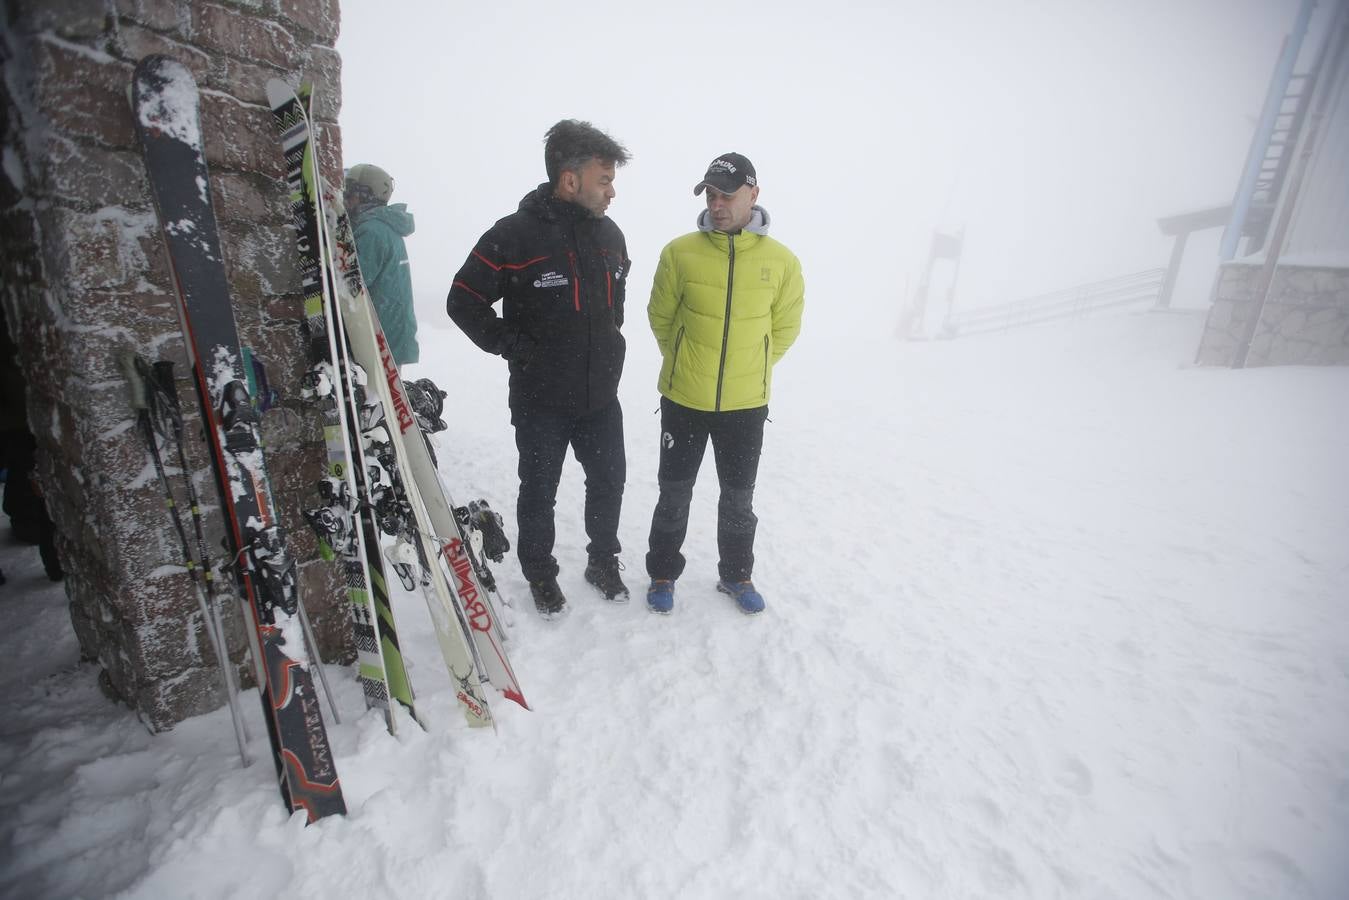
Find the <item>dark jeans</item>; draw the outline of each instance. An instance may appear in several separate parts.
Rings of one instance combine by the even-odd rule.
[[[753,549],[757,520],[751,505],[762,446],[764,425],[768,412],[767,406],[731,412],[707,412],[690,409],[661,397],[661,442],[659,468],[659,499],[654,511],[646,560],[648,574],[654,579],[676,579],[682,574],[686,560],[680,551],[686,535],[693,488],[710,437],[720,486],[717,528],[720,577],[731,582],[750,579],[754,562]]]
[[[520,487],[517,508],[518,537],[517,553],[525,579],[536,581],[556,576],[559,570],[552,552],[555,540],[554,510],[557,490],[568,445],[585,472],[585,529],[589,539],[588,556],[601,559],[616,556],[621,549],[617,534],[626,469],[621,406],[617,398],[606,407],[584,416],[545,408],[520,406],[511,409],[519,458]]]

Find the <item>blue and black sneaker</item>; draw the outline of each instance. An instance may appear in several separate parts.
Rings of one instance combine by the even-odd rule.
[[[647,604],[650,611],[664,615],[669,615],[672,611],[674,603],[674,588],[675,584],[674,580],[655,579],[650,584],[647,595]]]
[[[762,612],[765,608],[765,601],[763,597],[755,588],[751,581],[729,582],[723,579],[717,582],[717,590],[734,598],[740,610],[747,615],[754,615]]]

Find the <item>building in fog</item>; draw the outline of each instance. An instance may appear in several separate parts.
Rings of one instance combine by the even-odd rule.
[[[1198,363],[1209,365],[1349,364],[1349,0],[1304,0],[1271,78],[1265,105],[1228,215],[1211,307],[1198,352]]]

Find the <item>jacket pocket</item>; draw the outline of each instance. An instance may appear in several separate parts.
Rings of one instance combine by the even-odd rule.
[[[612,309],[614,305],[614,299],[615,273],[608,249],[604,248],[600,248],[600,252],[602,267],[604,271],[605,280],[606,303],[608,308]]]
[[[671,359],[669,375],[667,382],[667,390],[672,389],[678,357],[684,335],[684,328],[682,325],[676,335]]]

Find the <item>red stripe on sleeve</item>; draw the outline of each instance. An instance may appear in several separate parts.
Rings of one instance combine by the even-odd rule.
[[[451,287],[458,287],[468,292],[483,302],[490,304],[492,302],[474,290],[467,284],[460,280],[454,280]]]
[[[510,270],[517,270],[522,269],[539,262],[547,259],[547,255],[534,258],[522,263],[505,263],[497,264],[489,260],[475,249],[471,254],[495,271]]]

